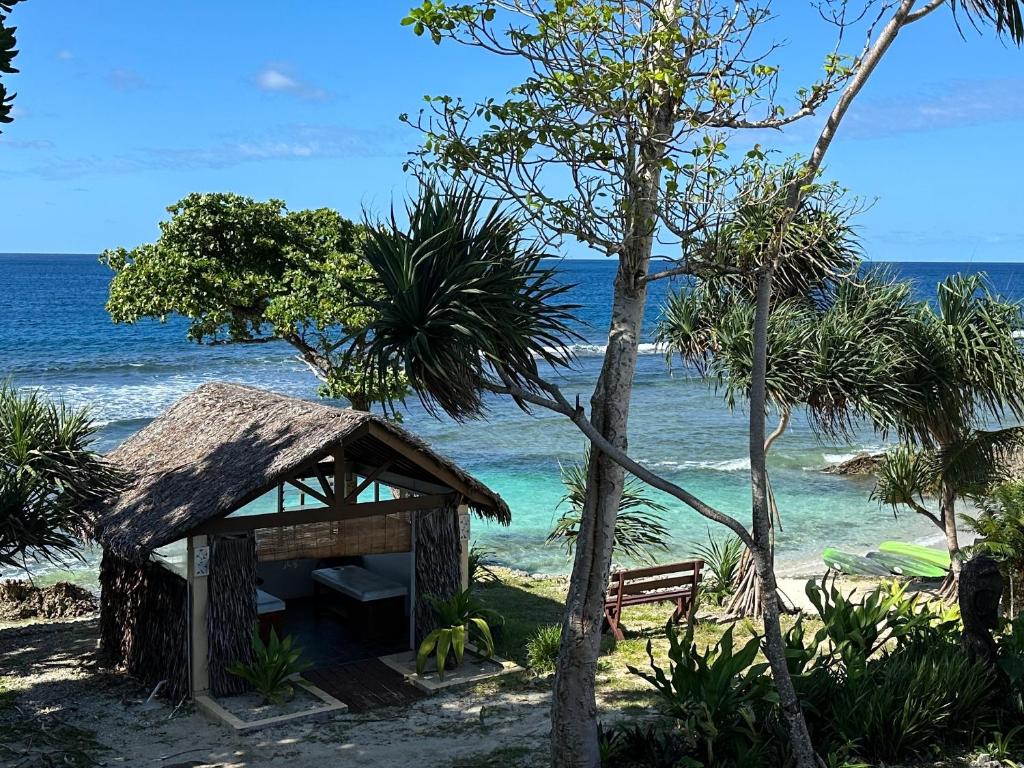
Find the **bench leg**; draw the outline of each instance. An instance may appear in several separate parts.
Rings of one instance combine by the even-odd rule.
[[[696,603],[691,599],[681,597],[676,600],[676,606],[671,617],[671,621],[676,625],[685,617],[689,624],[693,622]]]
[[[622,641],[625,639],[619,623],[620,614],[613,609],[605,607],[605,617],[616,641]]]

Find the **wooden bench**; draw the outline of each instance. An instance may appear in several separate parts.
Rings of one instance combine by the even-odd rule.
[[[673,602],[676,606],[670,619],[677,624],[684,616],[691,622],[696,605],[694,598],[700,583],[701,570],[704,564],[702,559],[684,562],[626,570],[620,570],[612,574],[605,602],[605,618],[616,640],[624,640],[620,624],[622,609],[629,606],[662,602]]]

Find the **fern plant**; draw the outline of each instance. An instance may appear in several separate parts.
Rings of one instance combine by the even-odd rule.
[[[301,660],[303,649],[294,646],[294,638],[289,635],[283,639],[279,639],[275,629],[270,629],[268,643],[263,642],[257,625],[253,629],[251,639],[253,654],[253,662],[246,664],[239,661],[228,667],[228,672],[247,681],[253,688],[263,696],[265,702],[280,705],[295,693],[289,679],[310,668],[310,664]]]
[[[423,674],[428,660],[432,653],[435,655],[438,678],[443,680],[449,657],[453,655],[456,667],[462,665],[467,638],[473,641],[484,656],[489,657],[495,652],[490,623],[500,621],[500,617],[473,597],[470,589],[455,593],[450,599],[442,600],[428,594],[423,596],[431,606],[439,625],[437,629],[428,634],[419,647],[416,659],[416,674]]]

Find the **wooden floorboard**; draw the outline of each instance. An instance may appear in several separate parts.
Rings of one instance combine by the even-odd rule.
[[[399,673],[374,658],[319,668],[303,673],[304,678],[347,705],[350,711],[358,713],[382,707],[404,705],[422,698],[426,695],[410,683]]]

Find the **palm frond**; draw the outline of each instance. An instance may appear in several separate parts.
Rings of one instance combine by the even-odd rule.
[[[663,521],[662,514],[668,511],[665,506],[648,497],[645,492],[646,486],[634,477],[628,476],[619,502],[614,531],[614,552],[640,562],[654,562],[659,551],[667,551],[671,535]],[[559,504],[566,507],[557,519],[547,538],[548,543],[563,543],[568,554],[573,551],[580,528],[585,500],[590,453],[589,447],[584,454],[584,461],[560,466],[561,477],[565,492]]]
[[[482,396],[488,385],[500,386],[507,381],[535,392],[539,361],[561,368],[572,364],[571,343],[581,337],[573,329],[575,304],[563,303],[562,297],[572,286],[559,281],[555,269],[541,264],[547,255],[527,240],[520,220],[485,199],[474,187],[439,187],[427,183],[407,206],[408,225],[400,226],[394,213],[387,223],[368,224],[364,255],[375,274],[379,291],[359,293],[376,318],[353,342],[368,375],[383,382],[401,371],[429,412],[443,411],[459,421],[481,415],[484,409]]]
[[[993,25],[998,35],[1006,35],[1015,43],[1019,45],[1024,42],[1024,4],[1019,0],[953,0],[952,6],[955,14],[961,8],[975,27],[979,21]]]
[[[905,504],[914,507],[921,506],[925,496],[934,492],[938,486],[939,475],[934,454],[903,443],[888,451],[879,469],[876,479],[876,486],[871,496],[880,503],[895,508]]]
[[[996,430],[973,430],[966,435],[935,451],[937,466],[944,480],[956,488],[961,495],[980,495],[998,483],[1007,479],[1008,463],[1024,445],[1024,427],[1015,426]]]

